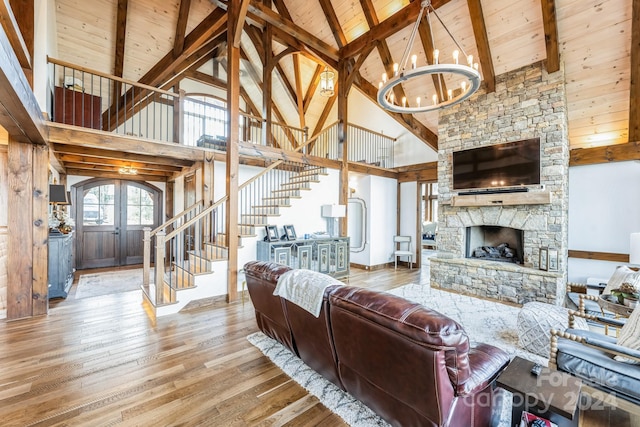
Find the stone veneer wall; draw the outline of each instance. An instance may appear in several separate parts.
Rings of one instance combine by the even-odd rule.
[[[454,107],[440,111],[439,124],[438,189],[439,195],[438,254],[431,259],[431,281],[434,286],[487,297],[519,303],[537,301],[560,304],[564,298],[567,260],[568,176],[569,151],[564,76],[563,70],[549,75],[539,63],[497,76],[496,89],[492,94],[480,91],[468,100]],[[460,150],[537,137],[541,140],[541,182],[543,189],[533,187],[530,191],[550,191],[552,204],[478,207],[453,207],[450,203],[451,197],[456,194],[452,189],[452,152]],[[524,266],[465,258],[465,227],[474,225],[496,225],[524,229]],[[558,273],[538,270],[540,247],[557,248],[559,255]]]

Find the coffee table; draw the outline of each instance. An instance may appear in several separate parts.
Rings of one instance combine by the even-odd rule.
[[[513,393],[512,426],[519,425],[522,412],[527,411],[550,420],[560,427],[577,427],[579,415],[578,405],[582,381],[563,372],[556,371],[543,367],[541,374],[537,377],[530,372],[535,363],[517,356],[516,356],[499,376],[496,381],[497,386]]]

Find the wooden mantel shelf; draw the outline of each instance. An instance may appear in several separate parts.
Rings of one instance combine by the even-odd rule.
[[[534,191],[532,192],[522,192],[506,193],[486,194],[462,195],[452,196],[450,206],[461,207],[499,206],[518,205],[551,204],[551,193],[548,191]]]

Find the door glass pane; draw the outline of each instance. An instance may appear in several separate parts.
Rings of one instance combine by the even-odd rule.
[[[154,209],[153,197],[151,193],[138,187],[131,185],[127,185],[127,225],[153,225]]]
[[[96,186],[84,192],[83,201],[83,225],[89,226],[94,225],[114,225],[114,202],[115,184],[108,185]]]

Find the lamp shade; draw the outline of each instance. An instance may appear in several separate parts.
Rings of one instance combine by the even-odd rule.
[[[64,204],[69,204],[67,197],[67,193],[66,189],[64,185],[49,185],[49,203]]]
[[[341,205],[334,204],[330,205],[322,205],[322,216],[328,218],[337,218],[346,216],[346,205]]]
[[[640,233],[632,233],[630,236],[630,245],[629,260],[630,264],[640,264]]]

